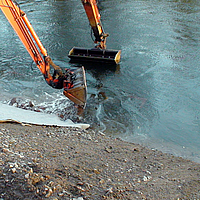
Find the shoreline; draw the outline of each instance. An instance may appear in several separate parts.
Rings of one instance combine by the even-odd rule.
[[[90,130],[84,130],[76,128],[52,127],[30,125],[28,126],[23,126],[19,124],[5,123],[0,124],[0,138],[1,142],[0,151],[0,198],[5,199],[69,199],[79,200],[92,199],[96,200],[101,199],[200,199],[200,182],[199,178],[200,168],[200,164],[156,150],[152,150],[137,144],[127,142],[120,139],[105,136],[103,133]]]
[[[0,109],[3,114],[0,119],[15,119],[12,121],[18,121],[30,124],[41,125],[64,126],[77,127],[81,128],[86,129],[90,127],[90,125],[86,123],[77,123],[72,121],[68,119],[63,121],[55,114],[51,114],[42,112],[38,106],[34,106],[33,111],[31,106],[30,108],[29,105],[33,105],[33,103],[29,101],[25,103],[19,99],[13,98],[11,101],[11,105],[0,103]],[[115,135],[112,137],[118,137],[122,138],[122,140],[131,142],[136,143],[149,148],[150,149],[156,149],[162,151],[163,153],[167,153],[190,160],[195,162],[200,163],[200,155],[198,149],[195,147],[186,145],[182,146],[169,141],[168,142],[161,138],[159,139],[147,135],[143,136],[139,135],[133,136],[128,135],[128,136]],[[13,103],[17,103],[17,105],[13,106]],[[90,128],[94,130],[93,128],[92,127]],[[10,112],[6,112],[9,110]]]
[[[195,147],[189,146],[184,146],[176,144],[172,142],[168,142],[163,140],[164,139],[152,139],[147,136],[144,140],[140,136],[136,136],[130,139],[124,138],[122,139],[125,141],[134,141],[134,143],[141,144],[139,145],[144,146],[150,149],[156,149],[164,153],[172,154],[173,155],[177,157],[181,157],[184,159],[190,160],[197,163],[200,163],[200,155],[199,151]]]

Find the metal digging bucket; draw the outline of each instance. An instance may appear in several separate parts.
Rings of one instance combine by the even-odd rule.
[[[83,61],[86,62],[98,62],[114,64],[118,64],[120,61],[121,54],[121,50],[117,50],[95,49],[97,48],[91,49],[87,48],[73,47],[70,51],[68,56],[71,60],[73,62]]]

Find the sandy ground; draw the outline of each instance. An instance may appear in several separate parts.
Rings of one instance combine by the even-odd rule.
[[[119,139],[107,137],[102,133],[91,130],[83,130],[75,128],[67,128],[36,126],[23,126],[19,124],[5,123],[0,124],[0,200],[12,200],[48,199],[55,200],[59,199],[84,200],[89,199],[93,200],[108,199],[123,199],[127,200],[140,199],[200,199],[200,164],[154,150],[149,149],[136,144],[125,142]]]

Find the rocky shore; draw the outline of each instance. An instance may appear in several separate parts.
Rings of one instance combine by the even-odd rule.
[[[83,130],[76,128],[36,126],[32,125],[24,126],[20,124],[6,123],[0,124],[0,200],[18,200],[43,199],[58,200],[62,199],[71,200],[96,200],[107,199],[111,200],[118,199],[130,200],[137,199],[200,199],[200,164],[154,150],[146,148],[136,144],[126,142],[116,138],[107,137],[103,133],[90,130]]]

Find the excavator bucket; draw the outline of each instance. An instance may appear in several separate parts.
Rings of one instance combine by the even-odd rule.
[[[88,62],[99,62],[113,64],[118,64],[120,61],[121,54],[121,50],[115,50],[97,49],[98,48],[91,49],[87,48],[73,47],[70,51],[68,56],[71,60],[73,62],[77,62],[81,61]]]
[[[64,92],[63,92],[66,97],[67,97],[76,104],[83,109],[85,108],[87,99],[87,90],[86,79],[84,67],[80,68],[79,68],[73,71],[73,75],[70,81],[71,82],[73,83],[72,87],[68,88],[64,88]]]

